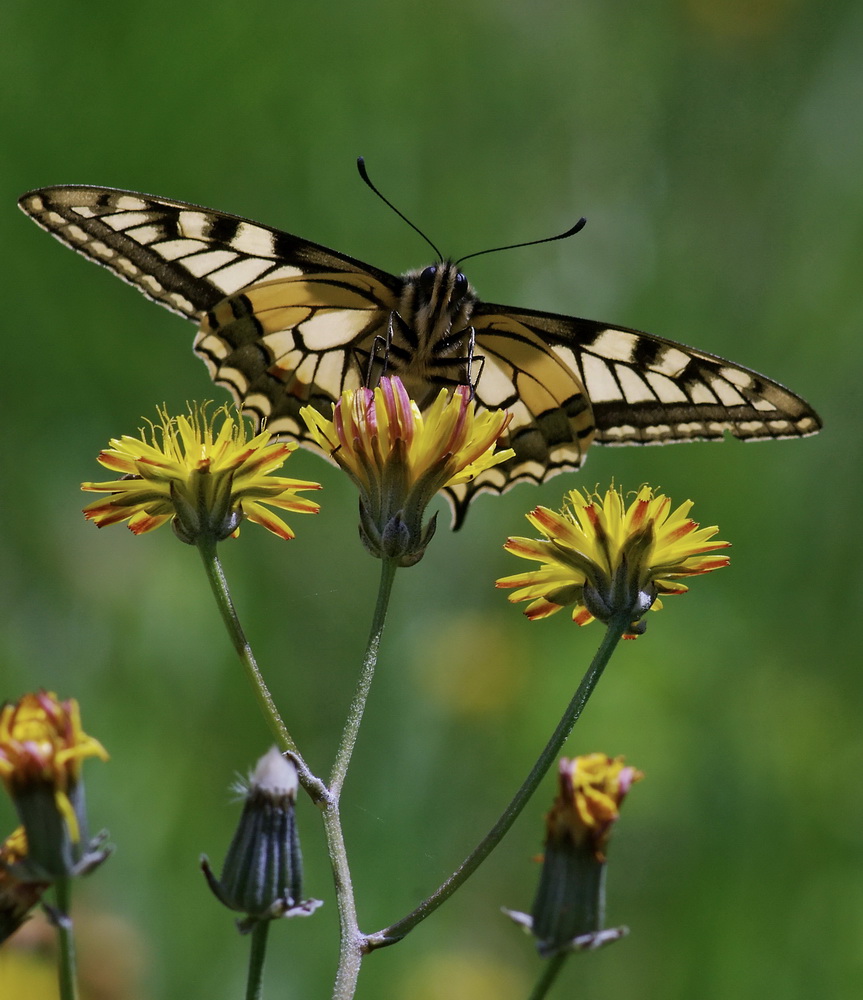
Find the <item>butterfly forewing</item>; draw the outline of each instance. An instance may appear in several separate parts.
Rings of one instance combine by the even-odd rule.
[[[516,457],[447,492],[458,526],[476,494],[502,491],[521,481],[540,483],[556,473],[580,468],[590,444],[655,444],[721,438],[727,432],[744,439],[796,437],[817,433],[821,421],[806,402],[774,381],[715,356],[635,330],[580,319],[479,302],[451,262],[398,277],[337,252],[249,220],[178,201],[108,188],[61,186],[31,192],[20,199],[21,208],[56,238],[118,275],[153,300],[200,325],[194,348],[213,376],[257,422],[313,448],[298,410],[309,402],[327,415],[341,392],[388,373],[399,374],[416,400],[426,406],[442,386],[471,381],[479,404],[512,411],[508,445]],[[418,304],[427,291],[451,290],[424,310]],[[422,288],[431,271],[440,279]]]
[[[110,269],[154,301],[190,319],[200,322],[206,312],[221,300],[257,282],[296,277],[323,271],[355,271],[393,283],[394,277],[341,254],[255,222],[188,203],[114,189],[82,186],[58,186],[30,192],[19,199],[22,209],[57,239],[99,264]]]
[[[775,381],[719,357],[637,330],[569,317],[481,304],[477,310],[485,316],[475,318],[478,342],[482,343],[481,327],[486,321],[492,328],[503,319],[510,326],[532,331],[541,343],[578,376],[591,403],[597,444],[658,444],[722,438],[726,432],[743,439],[803,437],[818,431],[822,422],[805,401]]]

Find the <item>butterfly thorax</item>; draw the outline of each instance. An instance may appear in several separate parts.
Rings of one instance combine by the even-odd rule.
[[[387,370],[402,377],[411,392],[413,382],[422,389],[421,396],[428,394],[428,382],[440,385],[464,384],[470,381],[474,334],[470,319],[477,297],[467,280],[454,262],[446,261],[405,273],[397,311],[393,315]]]

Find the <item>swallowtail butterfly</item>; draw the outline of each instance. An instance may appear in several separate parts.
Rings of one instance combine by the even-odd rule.
[[[508,443],[516,457],[447,492],[458,527],[473,497],[484,491],[500,493],[520,481],[539,483],[558,473],[580,468],[590,445],[658,444],[722,438],[726,431],[743,440],[800,437],[819,431],[819,415],[801,398],[770,379],[713,355],[627,327],[482,302],[455,262],[445,260],[398,277],[343,254],[249,220],[190,204],[123,190],[73,185],[37,189],[20,198],[21,209],[57,239],[118,275],[149,298],[199,325],[194,347],[215,382],[226,387],[255,423],[312,448],[299,409],[309,403],[328,415],[342,390],[375,380],[381,373],[398,374],[422,409],[438,394],[441,385],[472,383],[480,405],[512,411]]]

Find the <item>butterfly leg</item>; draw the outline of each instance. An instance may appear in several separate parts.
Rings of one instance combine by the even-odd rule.
[[[476,340],[474,327],[470,327],[470,333],[467,362],[467,383],[471,389],[471,396],[473,397],[477,386],[483,373],[486,357],[482,355],[475,354]],[[478,370],[475,380],[473,377],[473,368],[474,360],[478,362]]]
[[[435,384],[450,387],[465,385],[470,386],[472,396],[486,358],[475,353],[475,330],[472,326],[450,334],[435,346],[435,356],[433,364],[435,371],[430,377]],[[475,362],[479,362],[479,372],[475,380],[473,374]],[[453,354],[453,350],[459,353]]]

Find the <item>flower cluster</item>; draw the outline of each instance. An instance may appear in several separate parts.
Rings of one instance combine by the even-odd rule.
[[[658,595],[680,595],[689,589],[679,580],[727,566],[728,557],[707,554],[730,544],[723,541],[711,541],[718,527],[701,528],[687,516],[693,504],[689,500],[672,511],[670,498],[643,486],[628,507],[618,489],[610,488],[603,496],[571,490],[566,507],[559,513],[538,506],[526,517],[545,537],[541,539],[510,537],[504,547],[518,557],[540,561],[540,568],[497,580],[498,588],[516,588],[509,600],[530,602],[524,614],[531,620],[547,617],[568,606],[573,606],[572,619],[581,626],[597,619],[607,624],[613,619],[621,622],[627,639],[643,632],[646,624],[640,620],[647,611],[663,607]]]

